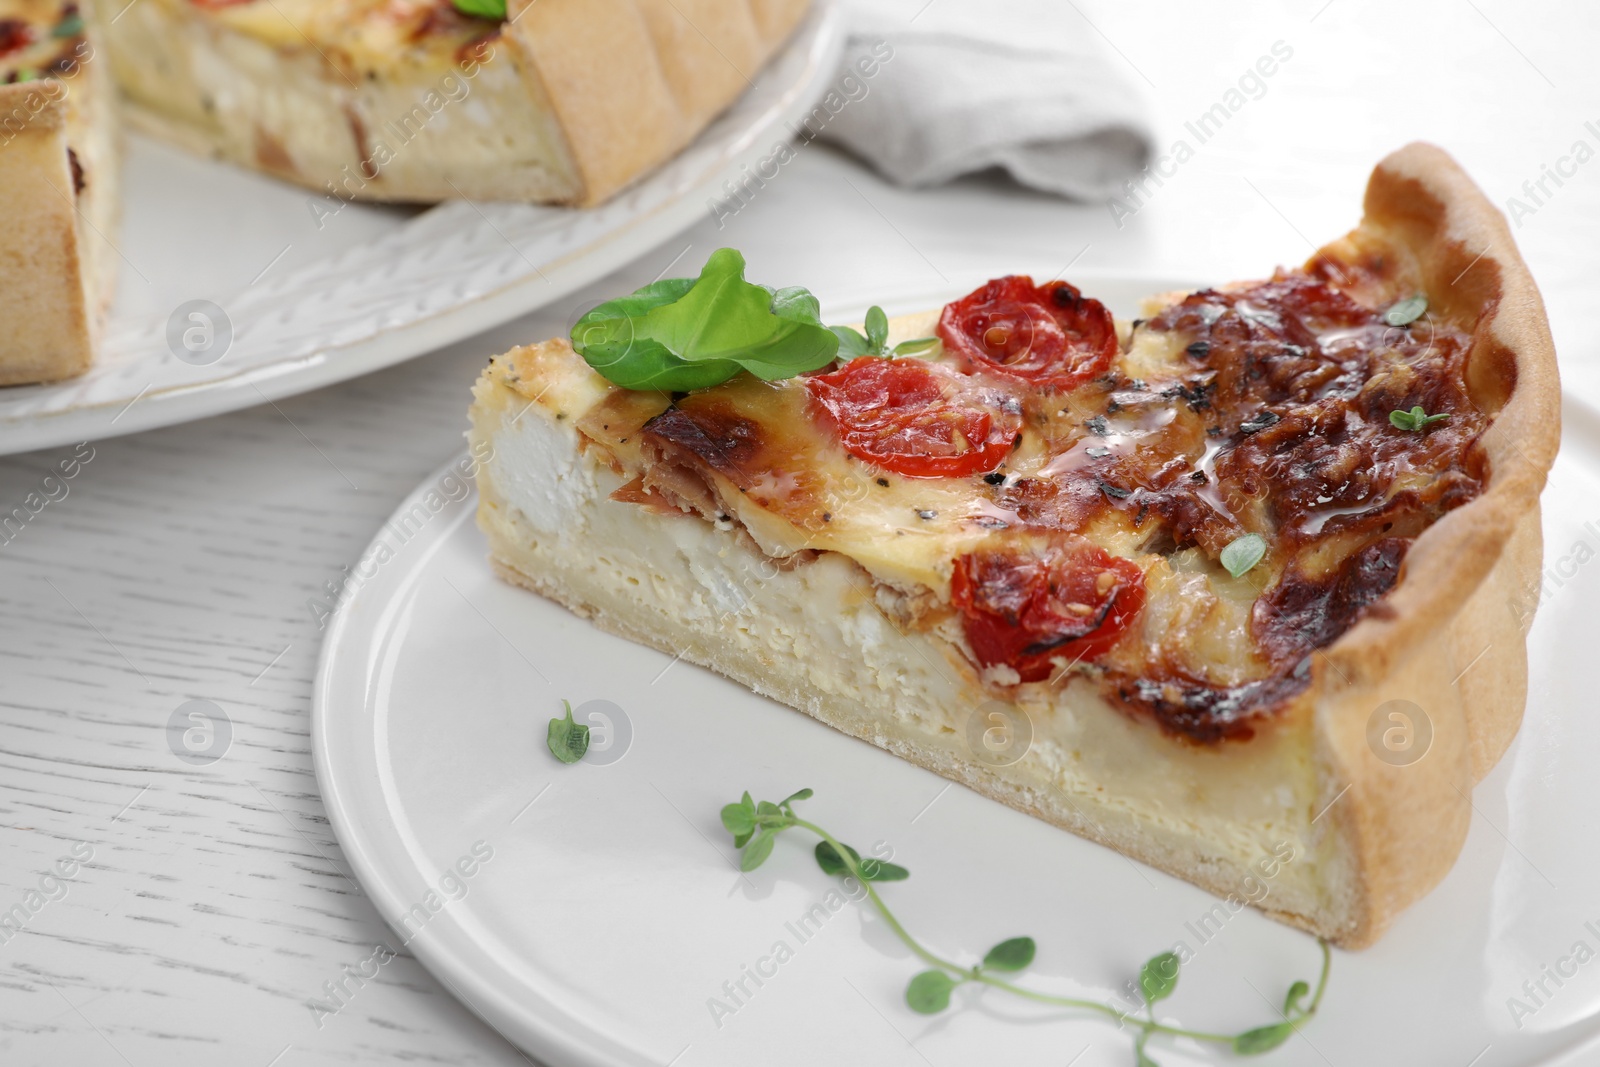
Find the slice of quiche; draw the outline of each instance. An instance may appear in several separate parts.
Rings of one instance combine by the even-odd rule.
[[[7,209],[6,225],[0,228],[0,298],[7,308],[5,338],[0,341],[0,385],[45,382],[78,375],[89,367],[112,293],[116,252],[109,239],[118,210],[116,165],[109,82],[89,38],[77,4],[60,0],[0,0],[0,196]]]
[[[1299,267],[1262,280],[1158,298],[1129,322],[1065,281],[999,278],[937,312],[840,332],[842,353],[806,339],[814,319],[794,289],[725,304],[731,281],[667,281],[595,310],[566,338],[515,350],[493,361],[476,386],[470,437],[481,466],[479,516],[497,573],[630,638],[713,669],[838,728],[1006,803],[1350,948],[1366,945],[1449,870],[1468,831],[1471,787],[1497,762],[1518,727],[1526,694],[1525,622],[1537,593],[1541,554],[1539,495],[1558,443],[1559,381],[1542,303],[1501,217],[1443,151],[1419,143],[1389,156],[1371,175],[1362,224]],[[740,351],[735,339],[764,313],[781,322]]]
[[[509,0],[503,20],[462,13],[497,7],[487,0],[457,5],[448,0],[100,0],[116,80],[142,126],[194,149],[295,181],[342,200],[433,201],[456,198],[596,204],[677,153],[746,88],[805,13],[809,0]]]

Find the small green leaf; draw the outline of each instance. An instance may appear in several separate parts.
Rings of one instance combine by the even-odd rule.
[[[864,322],[869,349],[872,354],[885,354],[889,328],[887,316],[881,307],[874,305],[867,311]]]
[[[1166,998],[1172,994],[1178,981],[1180,961],[1176,953],[1166,952],[1154,956],[1143,965],[1139,978],[1140,989],[1147,1003],[1152,1004]]]
[[[940,343],[938,337],[924,337],[901,342],[892,349],[893,355],[909,355],[927,351]]]
[[[1409,431],[1421,431],[1431,424],[1449,419],[1448,413],[1432,415],[1427,414],[1422,406],[1414,406],[1410,411],[1398,410],[1391,411],[1389,418],[1392,425],[1399,429]]]
[[[1298,980],[1291,985],[1287,992],[1284,1004],[1283,1012],[1285,1016],[1291,1016],[1304,1011],[1299,1002],[1310,993],[1309,984],[1302,980]]]
[[[754,812],[743,804],[737,803],[727,805],[722,808],[720,814],[721,822],[728,831],[735,835],[746,834],[753,830],[755,826]]]
[[[1258,534],[1250,533],[1233,540],[1222,551],[1219,558],[1222,565],[1235,578],[1240,577],[1259,563],[1265,554],[1267,546],[1265,539]]]
[[[912,1010],[922,1014],[936,1014],[948,1008],[951,994],[957,983],[943,970],[931,969],[915,975],[908,985],[905,996],[907,1004]]]
[[[804,788],[791,795],[781,802],[779,806],[787,806],[795,802],[805,800],[814,796],[814,790],[808,788]]]
[[[71,14],[64,18],[54,26],[51,32],[52,37],[59,39],[76,37],[84,33],[84,20],[80,14]]]
[[[507,16],[507,0],[454,0],[454,5],[457,10],[466,15],[482,18],[504,20]]]
[[[858,866],[865,881],[876,882],[885,882],[902,881],[909,878],[909,870],[901,866],[871,857],[859,860]]]
[[[1272,1050],[1282,1045],[1294,1032],[1293,1024],[1288,1021],[1261,1027],[1239,1034],[1234,1038],[1233,1048],[1236,1053],[1242,1055],[1258,1055]]]
[[[31,68],[21,68],[15,72],[14,81],[17,83],[29,82],[38,80],[40,76],[38,70]]]
[[[780,808],[775,804],[769,801],[762,801],[757,806],[756,811],[758,815],[767,816],[780,816],[783,814]]]
[[[1036,954],[1036,942],[1030,937],[1025,936],[1005,940],[992,947],[984,957],[981,965],[986,969],[1007,972],[1014,972],[1022,970],[1031,964]]]
[[[909,872],[906,868],[874,858],[863,859],[853,847],[845,845],[846,850],[855,862],[863,880],[880,882],[903,881],[909,877]],[[849,869],[831,845],[825,841],[817,843],[814,854],[819,865],[826,874],[837,876],[850,874]]]
[[[756,831],[752,830],[737,834],[734,839],[734,844],[736,848],[742,849],[750,840]]]
[[[777,835],[772,830],[762,830],[743,850],[740,867],[742,871],[749,872],[761,866],[772,853]]]
[[[587,751],[590,739],[590,729],[588,725],[574,722],[570,703],[563,699],[565,718],[554,718],[549,721],[547,732],[547,746],[553,755],[563,764],[574,764],[581,760]]]
[[[1421,317],[1427,311],[1428,303],[1426,295],[1419,293],[1395,303],[1383,314],[1384,321],[1389,325],[1395,327],[1404,327]]]
[[[869,343],[867,338],[854,328],[845,326],[835,326],[829,328],[840,341],[837,358],[842,361],[846,361],[869,354]]]

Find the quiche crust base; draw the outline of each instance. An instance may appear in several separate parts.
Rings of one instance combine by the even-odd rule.
[[[0,235],[0,297],[8,308],[6,337],[0,347],[0,385],[44,383],[80,375],[91,366],[113,293],[115,253],[109,242],[119,211],[117,141],[111,122],[109,81],[98,56],[87,50],[71,76],[0,85],[0,189],[5,189],[8,220]],[[83,178],[83,189],[75,192],[74,155]]]
[[[346,200],[427,202],[458,198],[593,205],[606,200],[680,151],[741,93],[804,16],[810,0],[511,0],[502,32],[486,42],[488,60],[463,67],[456,40],[390,41],[399,10],[418,6],[408,0],[344,0],[342,12],[316,0],[200,11],[187,0],[145,0],[127,11],[102,0],[115,72],[133,120],[143,129],[197,152],[249,166]]]
[[[523,349],[493,363],[476,387],[471,438],[494,452],[479,474],[480,518],[497,572],[624,636],[696,662],[973,789],[1222,895],[1249,899],[1265,856],[1293,849],[1258,904],[1266,913],[1351,949],[1371,944],[1405,907],[1436,886],[1458,856],[1471,816],[1470,788],[1498,761],[1519,725],[1526,694],[1526,625],[1537,597],[1542,547],[1537,499],[1559,440],[1559,385],[1542,303],[1499,214],[1443,151],[1418,143],[1389,156],[1371,176],[1361,228],[1324,251],[1338,259],[1383,244],[1401,277],[1419,282],[1441,314],[1476,325],[1467,376],[1476,401],[1495,418],[1482,440],[1492,471],[1482,496],[1448,513],[1414,541],[1395,589],[1348,632],[1313,657],[1311,684],[1251,740],[1194,746],[1109,706],[1089,685],[1020,686],[1015,697],[1034,725],[1034,746],[1019,763],[997,768],[977,760],[965,740],[968,716],[996,697],[964,657],[936,633],[902,633],[876,607],[867,573],[836,552],[789,570],[776,569],[741,530],[608,499],[622,479],[549,403],[528,402],[540,389],[536,349]],[[1376,711],[1390,699],[1420,706],[1433,734],[1425,756],[1404,766],[1385,762],[1369,739]]]

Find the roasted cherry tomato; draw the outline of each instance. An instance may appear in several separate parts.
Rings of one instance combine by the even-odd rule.
[[[1079,289],[1059,280],[1038,288],[1029,276],[1009,276],[995,280],[944,308],[936,331],[947,349],[965,361],[967,371],[985,369],[1023,380],[1041,388],[1068,391],[1106,372],[1119,351],[1113,316],[1099,301],[1083,297]]]
[[[941,365],[916,359],[861,357],[830,373],[804,379],[823,416],[837,431],[845,449],[858,458],[907,477],[926,478],[967,476],[994,470],[1014,446],[1021,424],[1021,403],[1001,390],[984,386]]]
[[[1052,675],[1053,660],[1091,661],[1107,652],[1141,611],[1145,601],[1144,573],[1133,561],[1113,556],[1082,537],[1067,535],[1028,548],[973,552],[955,560],[951,598],[963,617],[964,632],[981,666],[1009,665],[1026,681],[1043,681]]]

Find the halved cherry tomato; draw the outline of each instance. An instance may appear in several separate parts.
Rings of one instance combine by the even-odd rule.
[[[1023,380],[1044,389],[1070,390],[1106,372],[1119,351],[1113,316],[1099,301],[1083,297],[1079,289],[1059,280],[1038,288],[1029,276],[1009,276],[995,280],[944,308],[936,331],[946,347],[966,362],[968,371],[986,369]]]
[[[994,470],[1014,447],[1021,424],[1021,404],[1003,391],[982,385],[943,366],[916,359],[859,357],[834,372],[804,379],[825,420],[835,427],[846,450],[856,457],[907,477],[925,478],[966,476]]]
[[[1132,561],[1113,556],[1083,537],[1069,535],[1048,540],[1030,548],[980,551],[956,558],[951,598],[962,614],[965,635],[979,663],[985,667],[1004,664],[1015,669],[1024,681],[1041,681],[1051,676],[1054,659],[1089,662],[1107,652],[1137,616],[1146,601],[1143,571]]]

